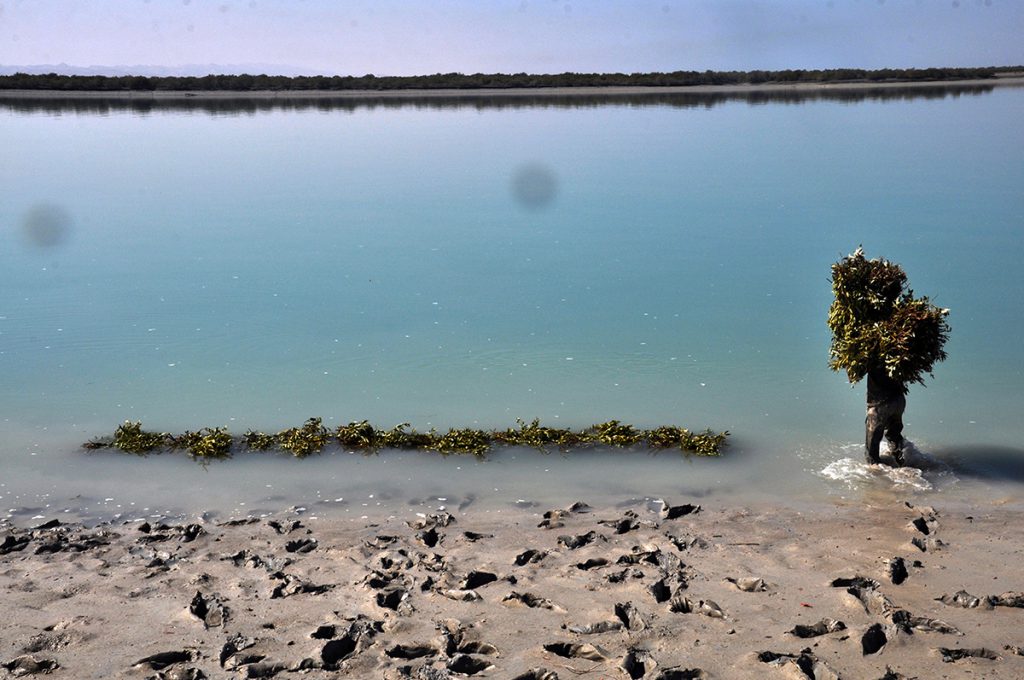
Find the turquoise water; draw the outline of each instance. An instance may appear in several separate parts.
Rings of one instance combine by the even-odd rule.
[[[903,264],[915,291],[952,310],[949,356],[927,387],[911,390],[906,421],[928,484],[942,492],[1015,494],[1024,465],[1021,339],[1024,328],[1024,128],[1024,88],[997,88],[983,93],[877,100],[714,101],[677,107],[665,100],[549,105],[493,106],[454,102],[361,107],[151,108],[0,107],[0,508],[16,516],[68,509],[90,517],[143,506],[184,512],[272,507],[375,495],[367,507],[431,497],[550,501],[570,493],[613,496],[712,493],[807,499],[856,492],[863,484],[820,472],[837,459],[860,458],[864,392],[827,369],[829,264],[859,246]],[[576,427],[617,417],[644,427],[670,423],[734,433],[726,461],[688,461],[662,455],[546,457],[511,450],[480,464],[390,453],[368,459],[339,452],[302,463],[265,455],[203,468],[166,456],[126,461],[109,453],[85,454],[77,446],[128,418],[162,431],[220,425],[237,432],[297,425],[314,414],[330,425],[365,418],[382,425],[506,427],[521,417]]]

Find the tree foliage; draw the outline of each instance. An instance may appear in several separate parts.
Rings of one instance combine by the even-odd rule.
[[[0,77],[0,90],[121,91],[276,91],[427,90],[450,89],[463,90],[499,88],[641,87],[867,82],[927,82],[972,79],[993,79],[1012,67],[881,69],[791,69],[775,71],[685,71],[634,73],[586,73],[568,72],[555,74],[501,73],[483,74],[444,73],[406,76],[347,75],[283,76],[260,74],[212,74],[204,76],[122,76],[39,74],[17,73]]]
[[[867,260],[859,247],[855,252],[832,265],[832,287],[834,299],[829,311],[828,325],[833,333],[829,365],[834,371],[844,370],[852,383],[860,382],[871,370],[882,369],[891,378],[903,383],[923,383],[925,374],[931,375],[934,364],[947,358],[944,349],[950,329],[946,320],[949,310],[937,307],[926,297],[916,298],[907,285],[907,276],[900,266],[884,259]]]

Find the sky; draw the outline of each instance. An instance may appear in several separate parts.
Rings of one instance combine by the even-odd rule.
[[[549,0],[55,0],[0,0],[0,65],[67,64],[79,66],[152,65],[175,67],[188,64],[259,65],[268,71],[363,75],[408,75],[453,72],[624,72],[856,67],[860,68],[1011,65],[1024,64],[1024,1],[1018,0]]]

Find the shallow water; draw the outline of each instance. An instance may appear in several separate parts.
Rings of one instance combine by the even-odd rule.
[[[224,513],[320,502],[346,513],[448,497],[503,506],[518,500],[560,504],[567,496],[626,500],[634,496],[756,498],[796,503],[880,492],[993,500],[1020,497],[1024,428],[1019,417],[1024,376],[1018,351],[1024,324],[1021,227],[1024,222],[1024,89],[997,90],[891,99],[711,100],[704,106],[655,100],[495,106],[454,102],[342,108],[152,108],[0,107],[0,375],[0,507],[21,518],[65,510],[93,518],[146,507],[171,514],[209,509]],[[130,418],[164,431],[223,425],[238,433],[294,426],[317,414],[329,425],[365,418],[382,425],[510,427],[518,417],[576,428],[615,417],[645,427],[667,424],[732,431],[731,446],[722,460],[604,451],[546,455],[500,450],[486,462],[391,452],[368,458],[339,451],[301,462],[271,455],[244,456],[206,469],[168,455],[137,459],[80,451],[78,445]],[[952,309],[949,356],[927,388],[912,388],[906,431],[920,449],[923,487],[859,468],[864,393],[827,369],[828,265],[859,245],[903,264],[915,290]]]

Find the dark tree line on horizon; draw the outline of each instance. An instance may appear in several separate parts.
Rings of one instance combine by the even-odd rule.
[[[298,91],[411,90],[517,88],[642,87],[863,82],[918,82],[994,78],[1000,73],[1017,70],[1021,67],[985,67],[978,68],[881,69],[877,70],[851,69],[756,71],[684,71],[644,73],[472,74],[453,73],[413,76],[279,76],[242,74],[238,75],[176,76],[75,76],[52,73],[37,75],[19,73],[0,77],[0,90],[104,91],[109,92],[138,91]]]

